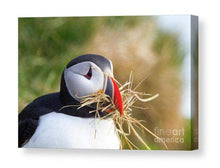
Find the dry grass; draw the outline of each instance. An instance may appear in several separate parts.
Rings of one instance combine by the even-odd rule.
[[[150,150],[150,148],[147,143],[143,140],[142,136],[138,133],[137,129],[148,132],[151,135],[159,140],[163,145],[165,149],[168,149],[167,145],[156,135],[142,124],[143,121],[138,120],[132,117],[132,110],[133,108],[144,109],[143,107],[135,106],[135,102],[139,101],[144,102],[148,102],[158,97],[159,95],[160,94],[153,95],[136,91],[136,90],[140,85],[146,78],[139,82],[137,86],[133,88],[132,84],[133,82],[133,76],[131,72],[129,79],[125,84],[121,84],[117,81],[118,85],[120,86],[119,89],[120,90],[123,101],[123,114],[121,114],[115,106],[111,98],[107,95],[101,90],[97,92],[87,96],[80,97],[82,100],[80,106],[77,108],[80,108],[94,104],[96,104],[96,109],[95,109],[89,112],[91,113],[95,113],[95,118],[104,119],[108,118],[106,117],[111,117],[114,123],[116,133],[119,138],[120,139],[124,138],[126,142],[130,149],[139,149],[128,137],[132,134],[143,144],[146,149]],[[103,117],[99,115],[99,111],[103,112],[108,111],[112,111],[107,115]],[[121,143],[121,147],[122,149],[122,145]]]

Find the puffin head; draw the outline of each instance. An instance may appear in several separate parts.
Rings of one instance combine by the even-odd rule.
[[[61,87],[60,94],[61,102],[65,105],[72,105],[75,101],[79,102],[83,101],[81,97],[89,95],[97,92],[101,90],[106,94],[110,96],[119,112],[123,115],[123,109],[122,98],[118,87],[114,79],[113,72],[113,66],[111,61],[103,56],[91,54],[85,54],[87,55],[82,55],[76,58],[69,62],[63,72],[61,82]]]

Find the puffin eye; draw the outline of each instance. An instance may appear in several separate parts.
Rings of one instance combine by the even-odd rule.
[[[91,66],[87,74],[85,75],[84,75],[87,79],[91,79],[92,75],[92,71]]]

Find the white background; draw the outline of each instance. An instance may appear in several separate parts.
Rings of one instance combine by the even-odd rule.
[[[127,1],[109,0],[111,1],[97,0],[86,1],[82,0],[76,1],[54,0],[48,3],[44,0],[32,1],[8,1],[6,2],[1,1],[0,8],[0,55],[1,60],[0,71],[1,106],[0,119],[0,167],[27,167],[31,168],[40,167],[90,167],[172,167],[209,167],[219,165],[220,135],[220,112],[219,108],[220,84],[219,74],[220,70],[220,46],[219,42],[220,34],[220,22],[219,20],[220,12],[218,1],[197,1],[187,0],[179,1],[175,0]],[[18,94],[17,80],[18,75],[17,71],[18,65],[18,46],[17,17],[30,16],[67,16],[102,15],[153,15],[166,14],[194,14],[199,16],[200,36],[200,134],[200,150],[191,152],[185,151],[113,151],[100,150],[98,151],[90,150],[62,150],[30,149],[17,149],[17,104]]]

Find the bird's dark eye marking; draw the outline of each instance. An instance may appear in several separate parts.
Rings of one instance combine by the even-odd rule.
[[[91,66],[87,74],[85,75],[84,75],[87,79],[91,79],[92,75],[92,71]]]

